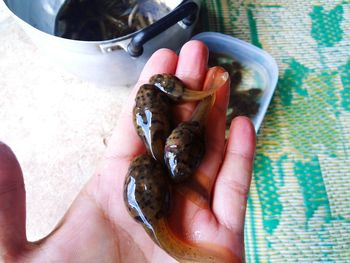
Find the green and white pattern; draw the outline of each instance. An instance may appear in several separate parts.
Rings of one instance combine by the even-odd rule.
[[[269,52],[277,61],[280,69],[278,86],[258,136],[257,149],[252,186],[248,202],[245,237],[247,262],[350,262],[350,1],[330,0],[293,1],[253,0],[249,1],[239,0],[207,0],[203,6],[203,25],[206,30],[222,32],[247,41]]]

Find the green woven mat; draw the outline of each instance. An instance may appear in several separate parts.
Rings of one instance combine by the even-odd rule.
[[[249,1],[239,0],[207,0],[204,5],[203,16],[205,29],[222,32],[240,38],[266,50],[278,61],[280,76],[277,89],[258,136],[257,149],[252,186],[248,201],[245,242],[247,262],[350,262],[350,1],[318,0],[286,0],[282,1],[264,0]]]

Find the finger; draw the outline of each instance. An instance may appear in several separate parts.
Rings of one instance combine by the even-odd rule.
[[[209,114],[206,125],[206,153],[201,164],[198,168],[196,173],[194,177],[197,182],[201,185],[201,188],[205,189],[208,197],[210,197],[211,191],[216,179],[223,157],[225,145],[226,116],[229,99],[230,89],[230,83],[228,80],[216,93],[216,99],[212,109]]]
[[[176,68],[178,57],[174,52],[168,49],[160,49],[153,54],[146,64],[141,74],[138,82],[130,94],[120,115],[117,126],[113,134],[108,143],[106,154],[106,158],[114,158],[118,157],[124,159],[131,159],[141,152],[144,148],[142,141],[138,136],[134,127],[133,122],[132,110],[135,102],[134,101],[136,94],[140,86],[148,81],[151,76],[158,73],[165,73],[174,74]]]
[[[177,65],[178,61],[178,57],[174,51],[167,49],[161,49],[157,51],[156,51],[147,62],[142,71],[136,87],[140,86],[142,84],[147,83],[152,76],[156,74],[163,73],[175,74],[175,72]]]
[[[203,83],[207,69],[208,54],[208,50],[206,46],[201,41],[193,40],[186,43],[182,48],[180,52],[179,57],[178,63],[176,71],[176,76],[180,78],[189,88],[198,90],[202,89]]]
[[[26,242],[25,225],[25,193],[22,172],[19,164],[14,154],[8,146],[0,142],[0,257],[10,257],[20,252]]]
[[[231,124],[229,138],[223,163],[215,184],[212,206],[213,211],[217,218],[220,224],[224,225],[233,231],[238,234],[242,234],[244,221],[247,198],[251,180],[252,170],[255,148],[255,130],[250,120],[245,117],[236,117]]]
[[[230,94],[230,81],[227,81],[224,86],[223,86],[217,91],[215,103],[211,111],[208,116],[206,127],[207,147],[207,152],[214,157],[219,161],[205,162],[203,163],[208,163],[215,164],[215,166],[209,170],[213,169],[212,172],[216,174],[219,168],[220,163],[223,158],[225,143],[226,119],[226,114],[228,106]]]
[[[208,53],[208,49],[201,41],[193,40],[186,43],[182,48],[180,52],[177,66],[176,71],[176,76],[182,80],[188,88],[198,90],[202,89],[207,69]],[[186,103],[178,105],[174,109],[174,113],[175,123],[188,119],[191,115],[196,104],[197,103]]]

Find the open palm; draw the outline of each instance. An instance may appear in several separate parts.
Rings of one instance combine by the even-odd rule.
[[[179,56],[167,49],[161,49],[152,56],[146,65],[136,86],[125,105],[114,133],[110,140],[104,157],[95,173],[79,194],[64,217],[47,237],[36,242],[27,242],[25,230],[25,191],[21,169],[14,155],[8,146],[0,143],[0,257],[6,262],[150,262],[177,262],[155,244],[140,225],[129,216],[123,201],[123,184],[131,159],[146,151],[132,124],[132,108],[137,88],[142,84],[148,82],[149,77],[157,73],[174,73],[192,89],[201,89],[207,69],[208,51],[202,43],[197,41],[189,41],[182,49]],[[240,262],[244,260],[244,250],[243,229],[247,194],[249,189],[255,145],[255,132],[249,120],[243,117],[236,118],[231,125],[229,140],[225,144],[225,117],[228,101],[229,89],[228,85],[218,90],[216,102],[208,119],[206,135],[207,139],[206,154],[203,161],[190,182],[175,189],[174,204],[169,220],[172,231],[184,241],[205,249],[209,247],[228,255],[227,262]],[[186,103],[176,106],[174,118],[178,121],[188,119],[194,108],[193,104]]]

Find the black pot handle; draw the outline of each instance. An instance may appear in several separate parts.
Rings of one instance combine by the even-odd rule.
[[[135,57],[141,56],[143,52],[143,45],[150,40],[167,29],[174,25],[178,22],[182,20],[183,23],[187,26],[192,25],[196,19],[197,12],[199,8],[197,4],[191,1],[185,1],[167,15],[156,22],[147,27],[143,29],[133,37],[130,43],[128,44],[127,49],[130,56]]]

